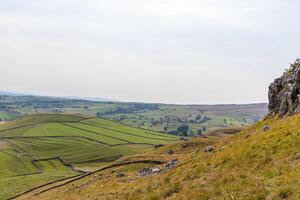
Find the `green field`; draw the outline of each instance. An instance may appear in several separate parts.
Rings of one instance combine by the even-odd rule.
[[[9,120],[15,119],[18,115],[9,113],[2,111],[0,111],[0,119]]]
[[[29,115],[7,123],[0,126],[0,191],[0,199],[5,199],[9,198],[36,187],[50,182],[82,174],[84,172],[75,170],[86,166],[110,162],[115,160],[125,155],[145,152],[151,150],[155,144],[166,144],[177,140],[177,137],[161,133],[135,128],[104,119],[89,117],[78,115],[52,114],[37,114],[35,115]]]
[[[130,113],[106,114],[102,115],[102,117],[118,121],[122,123],[127,124],[146,129],[163,132],[174,134],[178,134],[176,132],[177,128],[183,125],[188,125],[190,135],[197,135],[199,130],[200,130],[204,133],[220,128],[236,126],[245,126],[256,122],[266,115],[267,108],[266,104],[231,105],[169,105],[159,104],[159,109],[149,110],[141,110]]]
[[[95,117],[95,116],[112,120],[128,125],[155,131],[169,133],[175,135],[182,135],[176,130],[183,125],[189,125],[188,135],[198,135],[199,132],[204,133],[220,128],[235,126],[243,126],[252,124],[261,119],[267,114],[267,104],[226,105],[177,105],[159,104],[137,103],[111,102],[98,102],[83,100],[77,100],[48,97],[26,96],[0,96],[0,119],[7,121],[26,114],[51,113],[81,114]]]

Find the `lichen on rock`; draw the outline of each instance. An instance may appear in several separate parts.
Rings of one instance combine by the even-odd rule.
[[[269,95],[269,115],[278,115],[282,117],[289,114],[294,114],[300,112],[300,59],[297,59],[284,73],[280,78],[275,79],[273,83],[270,83],[268,97]]]

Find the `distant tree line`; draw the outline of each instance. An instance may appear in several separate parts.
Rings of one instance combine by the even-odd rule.
[[[14,107],[9,106],[5,105],[0,105],[0,111],[6,112],[6,113],[18,115],[21,114],[20,112],[15,110]]]
[[[151,104],[138,103],[134,104],[131,104],[126,107],[118,107],[114,110],[103,112],[96,112],[97,116],[107,115],[122,114],[129,114],[140,111],[147,110],[158,110],[159,108],[160,107],[156,104]]]

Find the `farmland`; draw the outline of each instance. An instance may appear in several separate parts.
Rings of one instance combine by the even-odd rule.
[[[110,162],[118,159],[125,155],[140,153],[151,150],[155,144],[167,144],[176,141],[178,137],[152,131],[145,130],[123,125],[112,121],[88,116],[59,114],[36,114],[26,116],[13,121],[8,122],[0,126],[0,188],[1,190],[0,199],[4,199],[12,197],[39,186],[47,183],[72,177],[84,174],[89,167],[96,168],[104,163]]]
[[[267,104],[228,105],[178,105],[158,104],[136,103],[112,102],[98,102],[76,99],[70,99],[47,97],[25,96],[0,96],[0,119],[7,121],[26,114],[55,113],[80,114],[104,118],[120,122],[120,123],[145,129],[179,135],[184,134],[177,129],[186,124],[189,130],[183,131],[190,135],[196,135],[205,133],[220,128],[236,126],[245,126],[254,123],[264,117],[267,111]]]

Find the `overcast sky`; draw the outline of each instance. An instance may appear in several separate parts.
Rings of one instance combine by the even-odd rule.
[[[300,1],[294,0],[143,0],[0,0],[0,90],[48,95],[63,96],[103,97],[127,101],[161,102],[170,103],[197,103],[202,104],[267,102],[267,85],[282,73],[285,68],[300,55]]]

